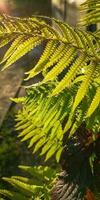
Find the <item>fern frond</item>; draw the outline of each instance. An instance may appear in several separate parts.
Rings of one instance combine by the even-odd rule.
[[[33,148],[33,154],[40,149],[40,155],[45,155],[46,159],[48,159],[52,156],[56,154],[57,160],[60,156],[60,152],[62,152],[63,144],[63,137],[67,130],[71,128],[69,135],[72,136],[80,124],[85,120],[84,115],[87,111],[89,106],[93,98],[93,94],[88,103],[88,93],[89,87],[92,83],[94,88],[95,84],[93,81],[96,72],[96,68],[95,64],[91,64],[87,65],[85,73],[82,77],[81,81],[75,82],[72,89],[68,90],[66,89],[62,91],[59,95],[54,96],[50,96],[50,92],[54,91],[55,84],[49,86],[49,84],[45,84],[32,87],[34,88],[27,89],[27,95],[24,99],[22,111],[18,113],[17,118],[17,122],[16,129],[20,131],[18,135],[22,142],[28,141],[28,148]],[[75,100],[73,104],[73,99]],[[56,85],[58,85],[57,81]],[[85,122],[88,123],[88,121]],[[92,124],[91,127],[92,130]],[[76,118],[76,123],[75,121]]]
[[[4,47],[6,45],[16,38],[16,35],[8,35],[4,34],[6,35],[0,37],[0,48]]]
[[[46,145],[45,143],[43,147],[40,155],[42,156],[42,155],[46,154],[51,147],[52,145],[51,140],[47,142],[46,141]]]
[[[77,53],[76,52],[74,48],[69,48],[71,49],[66,49],[65,55],[63,56],[57,64],[57,65],[53,67],[53,69],[49,72],[48,72],[43,81],[44,82],[50,81],[51,80],[57,77],[64,69],[65,68],[73,61]]]
[[[59,160],[60,160],[63,149],[63,147],[60,147],[57,152],[56,155],[56,161],[59,162]]]
[[[85,25],[95,24],[100,22],[100,4],[99,0],[94,1],[96,0],[88,0],[86,1],[81,5],[80,10],[81,12],[85,12],[85,17],[80,20],[80,25],[87,26]]]
[[[32,179],[37,178],[39,181],[41,177],[42,180],[45,180],[43,179],[47,177],[52,179],[52,176],[49,175],[51,174],[55,176],[54,174],[56,174],[56,170],[53,169],[53,168],[46,166],[41,166],[43,165],[38,166],[34,166],[33,168],[33,166],[29,166],[19,165],[19,169],[20,169],[26,172],[32,176],[34,178]]]
[[[1,63],[0,64],[1,64],[7,60],[14,52],[23,40],[24,39],[23,35],[19,35],[21,36],[18,36],[18,38],[16,38],[8,50],[5,54],[3,58]]]
[[[37,91],[36,92],[36,88],[31,89],[27,90],[30,91],[28,96],[26,98],[24,103],[23,101],[23,109],[17,116],[17,124],[16,129],[22,132],[17,136],[22,139],[21,140],[22,142],[28,140],[29,142],[28,148],[34,147],[33,153],[39,150],[40,148],[40,153],[41,155],[45,154],[46,158],[47,160],[59,150],[60,153],[60,148],[62,149],[63,134],[64,134],[62,127],[62,123],[64,119],[70,110],[68,109],[67,114],[66,111],[68,107],[66,106],[69,105],[70,98],[63,93],[63,97],[61,94],[57,97],[48,97],[48,92],[47,85],[43,85],[45,86],[37,86],[39,87]],[[42,88],[43,88],[42,95],[38,91]],[[31,103],[32,97],[33,95],[33,100]],[[56,144],[54,148],[54,143]],[[66,102],[66,98],[68,99]],[[56,137],[55,139],[55,135],[56,133]]]
[[[1,194],[6,197],[12,200],[19,200],[19,199],[23,200],[27,200],[27,197],[26,197],[20,193],[18,192],[11,191],[3,189],[0,189],[0,194]],[[1,198],[0,197],[0,199],[1,199]]]
[[[53,143],[51,147],[48,151],[46,155],[45,161],[46,161],[52,157],[56,152],[58,149],[58,144],[57,143]]]
[[[95,64],[90,64],[90,66],[88,70],[88,72],[85,76],[85,78],[81,84],[78,90],[73,104],[72,111],[73,112],[74,112],[76,108],[85,96],[87,93],[87,89],[88,91],[89,86],[91,83],[91,82],[93,79],[95,72],[96,68]]]
[[[71,83],[75,78],[81,68],[85,66],[83,65],[86,65],[86,61],[87,59],[85,55],[80,55],[72,65],[68,72],[65,76],[60,82],[56,88],[54,90],[52,94],[52,95],[56,95],[60,92],[67,87],[70,87]]]
[[[0,189],[0,194],[8,199],[15,200],[19,200],[36,199],[40,199],[42,198],[47,199],[46,197],[48,196],[48,200],[50,200],[50,189],[51,189],[53,184],[53,180],[56,176],[56,174],[57,170],[54,169],[47,166],[34,166],[36,167],[30,166],[19,166],[20,169],[26,172],[30,175],[31,175],[31,178],[27,177],[17,176],[13,176],[10,178],[3,178],[3,180],[8,182],[9,183],[14,187],[12,189],[10,185],[11,191],[7,190]]]
[[[35,146],[33,153],[37,152],[41,147],[43,147],[46,142],[45,137],[41,137],[43,138],[40,138],[38,142]]]
[[[38,38],[29,37],[31,38],[27,38],[27,40],[26,40],[17,47],[17,48],[7,61],[5,65],[4,66],[3,70],[7,68],[23,56],[38,44],[42,41],[37,37]],[[8,55],[10,53],[8,52],[7,52]],[[9,49],[7,50],[9,51]]]
[[[58,46],[55,51],[55,53],[54,51],[52,55],[49,59],[48,62],[45,67],[45,70],[50,67],[57,63],[64,55],[66,53],[67,49],[66,45],[62,43],[59,45]]]
[[[60,31],[58,34],[58,30],[54,30],[54,28],[53,28],[45,22],[39,18],[40,19],[32,18],[27,18],[29,19],[23,18],[23,19],[6,16],[2,16],[0,22],[1,22],[1,26],[2,28],[4,26],[3,31],[1,27],[2,32],[2,34],[8,34],[8,36],[12,36],[11,35],[16,33],[16,38],[21,35],[27,39],[28,36],[31,40],[33,38],[31,37],[38,38],[40,44],[43,41],[53,41],[56,43],[55,45],[59,46],[59,42],[62,43],[66,44],[69,48],[71,44],[71,46],[76,48],[79,52],[84,52],[89,56],[91,57],[91,60],[94,56],[94,52],[96,56],[96,59],[100,60],[99,55],[97,49],[93,50],[93,45],[89,45],[89,40],[91,41],[95,40],[97,44],[98,43],[97,39],[95,35],[96,34],[91,34],[87,32],[86,35],[88,38],[89,39],[85,41],[85,45],[84,47],[84,43],[81,41],[81,37],[83,37],[85,33],[84,31],[80,31],[82,32],[82,36],[79,35],[80,30],[71,28],[71,27],[64,23],[60,21],[52,19],[54,22],[59,28],[59,32]],[[15,59],[11,56],[14,62],[20,58]],[[12,62],[9,59],[9,66]],[[69,33],[71,36],[70,41],[69,38]],[[27,51],[23,53],[23,55],[27,53]],[[9,27],[9,23],[10,25],[14,28]],[[35,45],[38,45],[38,43],[35,43]],[[27,44],[25,43],[24,43],[23,46]],[[87,44],[88,46],[88,48],[86,48]],[[25,22],[27,25],[25,26]],[[34,46],[30,47],[33,48]],[[18,25],[19,23],[20,25],[20,26]],[[25,28],[26,26],[28,27],[26,28]],[[24,29],[22,28],[23,26],[24,28]]]
[[[97,43],[99,48],[100,43],[99,45],[99,41],[95,40],[96,38],[95,34],[90,34],[90,33],[77,28],[75,29],[74,29],[68,25],[63,22],[59,21],[55,19],[54,18],[54,22],[59,26],[59,31],[61,28],[61,33],[63,33],[62,25],[64,28],[65,26],[66,32],[65,30],[66,36],[63,38],[65,38],[65,42],[68,46],[69,45],[71,41],[71,46],[76,47],[76,50],[77,48],[80,52],[84,52],[85,49],[85,54],[86,52],[88,56],[93,56],[93,54],[91,50],[93,46],[92,45],[93,39],[96,43],[96,45]],[[68,36],[69,34],[71,35],[70,42],[67,41]],[[100,59],[99,54],[100,53],[96,53],[97,51],[95,48],[96,52],[95,50],[96,55],[98,58],[99,59]],[[68,29],[68,34],[67,32]],[[90,43],[88,42],[91,41]],[[84,39],[84,43],[83,41]]]
[[[14,184],[14,187],[20,190],[21,191],[29,193],[30,196],[30,192],[32,195],[33,193],[37,193],[41,187],[42,190],[42,186],[38,186],[25,183],[19,180],[12,178],[5,178],[5,177],[2,179],[8,182],[13,186]]]
[[[57,160],[59,159],[62,148],[62,143],[65,131],[71,128],[71,133],[72,135],[77,126],[84,121],[87,123],[82,114],[82,118],[78,116],[78,109],[83,110],[83,103],[85,98],[89,102],[87,106],[84,111],[85,114],[89,108],[89,104],[94,101],[92,96],[88,99],[90,88],[99,86],[97,80],[99,76],[99,67],[100,55],[99,48],[100,50],[99,32],[93,33],[93,34],[83,30],[76,28],[71,27],[65,23],[55,19],[52,19],[55,25],[56,29],[48,24],[48,22],[45,22],[43,17],[20,18],[12,17],[4,15],[1,15],[0,20],[0,31],[1,39],[7,35],[7,38],[13,36],[12,42],[1,62],[5,65],[3,69],[8,68],[12,64],[18,60],[32,49],[39,44],[45,44],[45,47],[41,56],[35,67],[34,67],[25,74],[29,75],[25,79],[29,79],[42,72],[44,78],[42,82],[36,85],[30,86],[30,89],[27,88],[27,93],[26,97],[22,101],[22,111],[19,112],[16,118],[17,123],[16,130],[21,131],[18,136],[22,142],[28,140],[28,147],[33,148],[33,152],[40,150],[40,155],[45,154],[46,159],[47,159],[56,154]],[[77,114],[78,123],[74,123]],[[92,114],[92,111],[88,118],[88,122]],[[96,110],[96,106],[94,106],[94,110]]]
[[[47,17],[18,18],[4,15],[0,15],[0,49],[10,43],[7,47],[8,49],[0,63],[4,65],[3,69],[7,68],[37,46],[41,44],[45,45],[43,52],[34,68],[34,65],[31,70],[25,73],[27,74],[26,80],[42,72],[44,78],[42,82],[26,88],[26,96],[23,98],[15,99],[15,102],[22,103],[22,107],[16,116],[16,123],[17,121],[16,129],[18,132],[18,138],[23,142],[27,141],[28,148],[31,148],[33,153],[39,152],[39,156],[44,155],[46,161],[52,157],[55,156],[58,163],[64,147],[64,137],[71,137],[80,125],[85,122],[86,128],[97,134],[100,129],[100,114],[98,109],[100,102],[100,86],[99,88],[100,80],[100,39],[99,41],[100,34],[99,30],[94,33],[90,33],[80,29],[78,27],[74,28],[65,23],[55,19],[51,19],[55,26],[53,27],[43,20]],[[20,167],[34,176],[32,180],[31,179],[19,176],[13,176],[10,178],[2,178],[16,188],[11,192],[7,190],[0,190],[0,194],[13,200],[24,199],[22,200],[31,199],[46,199],[48,193],[50,193],[50,189],[52,185],[52,180],[51,173],[54,177],[56,172],[47,167],[36,167],[20,166]],[[81,23],[83,25],[97,23],[100,19],[100,0],[95,1],[93,0],[87,0],[82,6],[82,10],[88,13]],[[67,197],[66,194],[62,198]]]
[[[34,135],[30,141],[29,146],[28,144],[28,148],[30,148],[36,143],[44,136],[42,135],[40,135],[41,132],[38,130],[36,133],[38,132],[39,134],[35,134],[35,137]]]
[[[33,125],[32,128],[30,124],[27,129],[29,129],[25,131],[27,132],[22,131],[20,135],[19,136],[19,137],[23,137],[21,140],[22,142],[27,140],[33,137],[36,132],[36,130],[31,130],[33,129]]]
[[[28,72],[25,73],[30,75],[28,77],[26,80],[33,77],[34,76],[41,72],[44,67],[48,61],[48,60],[51,54],[52,56],[53,53],[55,48],[57,48],[55,41],[51,41],[47,42],[47,44],[43,53],[41,57],[40,58],[40,59],[36,65],[34,69],[33,69]]]
[[[100,87],[98,87],[96,93],[90,106],[87,112],[86,117],[90,117],[92,114],[96,109],[99,105],[100,103]]]
[[[79,113],[77,110],[76,119],[75,117],[75,121],[73,124],[72,122],[72,126],[69,134],[69,138],[72,137],[73,134],[77,131],[78,127],[82,124],[83,116],[84,116],[82,112],[84,110],[79,109]]]

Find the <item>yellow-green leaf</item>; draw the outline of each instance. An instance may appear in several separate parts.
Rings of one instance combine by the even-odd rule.
[[[91,116],[92,114],[96,109],[99,105],[100,103],[100,87],[98,87],[96,93],[90,106],[87,112],[86,117],[86,118]]]
[[[74,112],[76,108],[82,100],[86,94],[90,84],[92,80],[95,73],[96,68],[94,63],[94,66],[92,63],[89,67],[89,71],[88,69],[86,76],[85,74],[85,78],[79,87],[79,88],[76,95],[73,105],[72,110],[72,112]]]

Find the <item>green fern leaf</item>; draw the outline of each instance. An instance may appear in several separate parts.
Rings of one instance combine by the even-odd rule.
[[[95,50],[95,45],[93,43],[93,39],[95,39],[94,37],[90,37],[86,32],[82,32],[83,38],[85,38],[87,45],[88,47],[89,45],[89,49],[87,51],[88,54],[93,55],[98,61],[100,58],[100,54],[99,56],[98,51]],[[95,40],[95,41],[96,41],[97,40]]]
[[[30,166],[22,165],[17,166],[20,168],[18,169],[22,169],[21,170],[26,172],[32,176],[33,177],[35,173],[35,177],[40,178],[40,177],[43,173],[45,167],[40,165],[41,166]]]
[[[29,179],[29,178],[21,176],[11,176],[11,178],[16,179],[23,182],[28,183],[32,181]]]
[[[48,181],[47,178],[52,179],[52,177],[56,176],[54,175],[56,172],[57,171],[47,166],[40,166],[42,165],[38,166],[33,166],[35,167],[31,166],[26,166],[20,165],[19,168],[24,171],[30,174],[33,178],[33,182],[34,182],[34,178],[35,178],[40,181],[41,179],[42,181],[42,186],[45,179],[46,180]],[[41,182],[40,183],[41,185]]]
[[[0,189],[0,194],[1,194],[10,198],[11,199],[12,199],[13,195],[11,191],[6,190],[2,189]]]
[[[63,37],[67,39],[68,43],[72,42],[72,35],[68,24],[63,23],[58,20],[55,20],[54,18],[55,23],[56,23],[58,28],[61,32],[63,35]],[[72,30],[72,29],[71,28],[71,30]]]
[[[11,42],[11,41],[15,39],[16,35],[11,35],[13,36],[9,35],[6,35],[5,33],[5,36],[0,37],[0,48],[4,47],[6,45]]]
[[[73,136],[73,135],[81,124],[82,122],[83,117],[82,112],[80,109],[79,112],[78,111],[76,117],[75,121],[72,126],[68,137],[69,137],[69,138]]]
[[[58,144],[56,143],[54,143],[51,147],[49,151],[47,152],[45,160],[46,161],[52,157],[56,152],[58,147]]]
[[[85,96],[89,87],[90,84],[94,76],[95,72],[96,69],[95,64],[91,64],[89,67],[87,74],[86,73],[85,78],[81,84],[78,90],[73,104],[72,111],[73,112],[74,112],[76,108]]]
[[[59,163],[60,158],[63,150],[63,146],[62,148],[61,145],[57,151],[56,156],[56,161]]]
[[[83,76],[85,75],[81,75],[77,77],[76,78],[73,82],[73,85],[83,81],[85,77]]]
[[[68,120],[64,128],[64,133],[66,133],[71,127],[73,123],[73,116],[72,111],[69,116]]]
[[[85,66],[83,65],[86,65],[86,61],[87,59],[85,55],[80,55],[76,60],[69,70],[68,72],[58,85],[53,91],[52,96],[55,95],[59,94],[59,93],[67,87],[70,87],[71,84],[74,79],[81,68]]]
[[[51,128],[52,125],[53,124],[54,124],[58,118],[61,112],[61,111],[60,109],[59,113],[57,109],[54,110],[54,106],[53,109],[49,110],[52,112],[50,113],[49,111],[50,115],[51,116],[49,116],[47,121],[46,119],[43,127],[43,131],[47,129],[46,128],[48,127],[49,124]],[[52,124],[51,124],[51,123],[52,123]]]
[[[58,109],[60,110],[56,109],[55,113],[54,111],[54,117],[52,112],[52,114],[48,120],[46,121],[45,122],[45,123],[42,130],[44,131],[42,132],[47,132],[45,133],[49,132],[50,129],[53,129],[51,131],[50,138],[54,137],[55,134],[54,134],[57,128],[58,126],[59,128],[59,123],[61,123],[57,120],[59,119],[61,114],[62,108]]]
[[[60,139],[59,140],[61,139],[62,141],[63,137],[63,133],[62,128],[60,122],[61,121],[56,120],[52,129],[50,136],[50,140],[54,141],[52,140],[55,139],[55,133],[56,135],[56,139]]]
[[[12,200],[19,200],[19,199],[23,200],[27,200],[27,197],[26,197],[20,193],[18,192],[11,191],[2,189],[0,189],[0,194],[1,194],[6,197],[7,197]],[[1,200],[1,197],[0,199]]]
[[[15,186],[16,188],[21,190],[22,189],[23,189],[25,193],[25,191],[29,192],[29,195],[31,193],[32,194],[36,193],[36,190],[38,192],[41,187],[42,189],[42,186],[31,185],[20,181],[16,179],[12,178],[3,178],[3,180],[4,180],[10,183],[10,184]]]
[[[28,166],[19,166],[20,169],[24,170],[24,171],[29,173],[30,176],[31,174],[31,178],[24,177],[20,176],[13,176],[10,178],[3,178],[3,180],[4,180],[11,184],[13,187],[12,191],[6,190],[0,190],[0,194],[8,199],[15,200],[20,200],[35,199],[39,199],[39,200],[43,197],[44,199],[48,199],[44,197],[48,197],[46,196],[50,195],[50,190],[52,187],[52,181],[56,176],[56,170],[47,166],[34,166],[36,167]]]
[[[86,117],[86,118],[91,116],[92,114],[96,109],[99,105],[100,103],[100,87],[98,87],[96,93],[90,106],[87,112]]]
[[[44,70],[46,70],[52,66],[56,63],[63,57],[67,50],[67,48],[65,44],[61,43],[56,49],[49,59],[46,65],[45,66]]]
[[[16,130],[22,130],[22,129],[26,129],[28,126],[31,125],[30,121],[27,122],[27,119],[24,120],[22,115],[21,115],[21,118],[19,117],[19,115],[16,116],[18,118],[16,120],[17,120],[17,124],[16,124]],[[23,132],[21,136],[23,136],[24,134]],[[20,119],[21,121],[19,121]],[[26,132],[25,132],[26,135]],[[19,121],[19,122],[18,121]]]
[[[18,98],[10,98],[10,100],[16,103],[23,103],[25,101],[25,97],[20,97]]]
[[[21,44],[24,38],[24,37],[25,36],[21,35],[19,36],[17,37],[19,38],[16,38],[8,50],[5,54],[3,58],[1,63],[5,62],[14,52],[20,44],[20,42]]]
[[[72,30],[74,29],[67,24],[63,22],[57,21],[55,22],[58,24],[59,30],[60,28],[62,33],[63,31],[63,34],[68,42],[69,43],[73,44],[73,46],[76,46],[80,48],[83,48],[83,43],[82,45],[81,39],[78,35],[76,30]]]
[[[18,137],[22,137],[31,132],[32,130],[34,134],[34,131],[33,130],[34,130],[34,124],[31,124],[31,122],[28,123],[26,123],[27,127],[26,127],[23,125],[23,126],[21,126],[22,127],[21,129],[23,129],[23,131],[18,135]],[[16,129],[17,130],[19,129],[19,127]],[[24,126],[24,127],[23,126]]]
[[[42,148],[41,154],[39,155],[43,155],[47,153],[46,152],[50,149],[52,145],[51,141],[48,140],[46,144],[44,144],[44,146]]]
[[[35,133],[36,135],[36,130],[32,129],[34,130],[30,130],[28,134],[27,132],[26,134],[21,140],[22,142],[27,140],[33,137],[34,135]],[[19,134],[18,136],[21,137],[23,136]]]
[[[73,61],[76,54],[76,52],[74,48],[71,48],[67,50],[66,48],[66,53],[65,54],[60,60],[57,64],[58,65],[54,66],[54,68],[48,73],[47,74],[44,80],[42,81],[45,82],[46,82],[52,79],[53,79],[64,70],[64,68],[70,64],[70,62],[72,62]]]
[[[46,140],[44,136],[43,138],[41,138],[35,146],[33,153],[34,153],[40,149],[46,142]]]
[[[44,51],[41,57],[40,58],[40,59],[34,69],[30,70],[30,71],[25,73],[25,74],[29,74],[28,78],[24,79],[26,80],[30,78],[31,78],[37,74],[41,72],[41,69],[42,71],[44,67],[46,63],[47,63],[50,56],[50,53],[51,55],[54,51],[54,47],[55,49],[56,45],[55,41],[50,41],[52,40],[48,41]]]
[[[21,44],[20,44],[11,56],[7,61],[3,68],[3,71],[6,67],[7,68],[23,56],[27,53],[42,41],[38,38],[36,38],[30,37],[30,38],[26,40]]]
[[[43,135],[41,135],[41,130],[39,133],[39,130],[38,130],[36,135],[33,137],[32,138],[30,141],[28,148],[31,148],[35,142],[36,142],[42,138],[43,137],[45,136]]]
[[[81,19],[79,24],[84,26],[85,25],[94,24],[95,22],[95,24],[100,22],[100,2],[97,0],[96,1],[92,0],[90,2],[89,0],[85,1],[81,6],[81,10],[80,8],[81,12],[85,12],[86,14],[84,15],[86,16]],[[89,9],[89,13],[88,11]]]

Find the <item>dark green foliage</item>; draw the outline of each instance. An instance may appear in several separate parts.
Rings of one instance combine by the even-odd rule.
[[[16,136],[14,128],[15,123],[14,119],[15,115],[13,111],[13,109],[7,116],[0,129],[0,177],[5,176],[13,175],[12,174],[13,172],[17,173],[18,172],[17,167],[20,161],[19,156],[20,158],[20,144],[16,140]]]
[[[1,194],[5,197],[7,196],[9,199],[14,200],[28,200],[32,199],[37,200],[44,200],[42,199],[50,200],[50,191],[53,183],[53,179],[56,177],[56,173],[57,171],[49,167],[45,166],[39,166],[34,167],[28,166],[19,166],[19,168],[23,170],[29,174],[31,176],[26,177],[18,176],[13,176],[10,178],[3,178],[4,181],[6,181],[11,184],[14,188],[14,190],[13,191],[5,190],[1,189],[0,191],[0,195]]]

